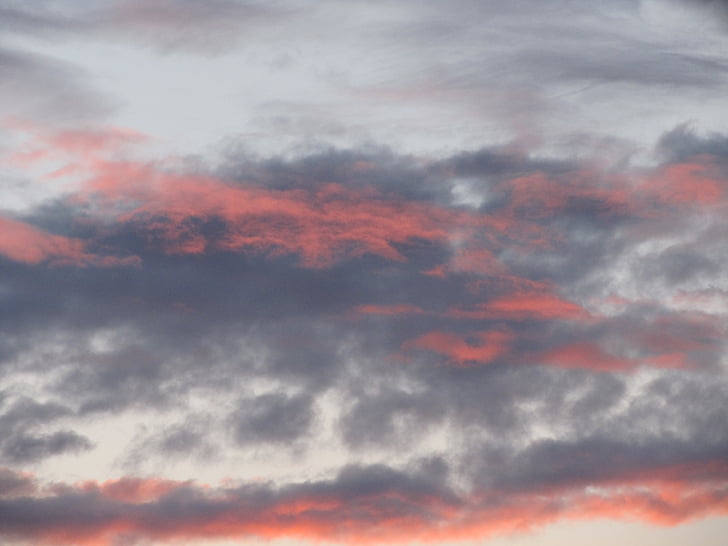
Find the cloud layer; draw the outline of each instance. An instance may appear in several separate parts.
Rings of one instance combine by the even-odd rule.
[[[0,455],[0,538],[14,544],[151,544],[278,538],[350,544],[468,541],[532,531],[558,522],[607,518],[666,526],[728,515],[728,251],[728,134],[716,121],[715,99],[726,88],[725,33],[720,2],[618,1],[607,7],[589,2],[456,2],[447,9],[437,2],[317,2],[305,10],[288,2],[169,2],[103,1],[92,9],[64,1],[0,6],[0,74],[13,83],[0,89]],[[236,131],[214,135],[224,143],[196,156],[170,153],[160,134],[216,132],[228,122]],[[155,104],[157,71],[174,81],[193,66],[200,70],[198,81]],[[206,77],[228,93],[222,105],[206,103]],[[675,20],[703,31],[703,39],[675,38]],[[109,62],[80,47],[93,43],[109,55]],[[237,71],[258,84],[238,87]]]
[[[203,489],[193,483],[151,480],[20,487],[26,478],[8,469],[8,536],[59,543],[108,540],[120,534],[158,539],[211,536],[300,537],[363,541],[464,538],[516,530],[565,517],[615,516],[667,524],[726,511],[725,305],[724,254],[712,250],[723,243],[727,186],[725,157],[710,152],[724,136],[701,138],[681,127],[660,139],[660,150],[670,159],[652,168],[603,172],[577,161],[552,164],[523,153],[494,148],[427,162],[383,152],[327,152],[300,160],[239,162],[235,179],[154,162],[112,160],[119,147],[138,146],[107,134],[41,132],[23,158],[27,166],[53,159],[79,182],[70,194],[23,215],[3,218],[2,256],[7,299],[3,352],[6,377],[54,372],[29,399],[4,392],[2,457],[9,465],[94,449],[94,439],[72,429],[85,419],[141,410],[184,420],[149,428],[133,449],[146,459],[197,456],[215,462],[217,450],[271,449],[314,454],[317,438],[329,437],[345,453],[366,453],[380,464],[345,467],[337,478],[286,484]],[[459,204],[457,188],[462,177],[481,181],[470,188],[484,196],[479,206]],[[71,521],[50,514],[77,503],[70,513],[98,515]],[[196,394],[221,400],[195,411],[189,400]],[[393,466],[383,464],[391,450],[412,454]]]

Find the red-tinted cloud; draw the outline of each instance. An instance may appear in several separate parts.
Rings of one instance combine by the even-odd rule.
[[[586,341],[568,344],[533,356],[534,361],[558,367],[569,368],[580,368],[601,371],[622,371],[634,368],[638,363],[632,359],[615,356],[607,352],[594,342]]]
[[[83,174],[85,169],[92,168],[106,157],[116,155],[127,147],[142,143],[149,139],[146,135],[129,129],[119,128],[49,130],[38,124],[22,119],[5,120],[4,125],[9,129],[24,136],[27,140],[22,147],[9,154],[8,158],[11,163],[21,166],[32,165],[48,160],[65,161],[67,169],[64,174]]]
[[[627,357],[615,354],[596,341],[588,339],[566,343],[535,354],[516,356],[517,360],[524,359],[529,362],[546,364],[566,368],[581,368],[602,371],[623,371],[630,370],[642,365],[660,368],[681,368],[686,369],[695,367],[699,356],[703,353],[718,350],[723,341],[723,333],[716,323],[715,318],[707,315],[683,313],[679,316],[667,315],[658,317],[645,324],[630,325],[618,334],[619,348],[634,356]]]
[[[483,247],[479,247],[473,246],[462,248],[458,248],[454,251],[453,255],[447,264],[442,264],[423,272],[424,274],[441,278],[445,278],[451,273],[464,273],[493,276],[504,276],[508,275],[508,270],[505,265],[500,262],[490,249]]]
[[[584,320],[589,319],[590,315],[586,309],[557,295],[548,293],[513,293],[497,297],[490,301],[467,307],[455,307],[449,310],[448,314],[455,318],[479,319],[546,320],[552,319],[575,320]]]
[[[274,190],[243,183],[229,183],[207,176],[175,173],[169,165],[117,159],[126,155],[124,149],[144,137],[133,132],[121,130],[99,131],[44,131],[34,125],[20,124],[34,138],[28,148],[14,155],[15,162],[33,164],[49,159],[66,162],[52,174],[71,174],[83,181],[82,190],[71,197],[72,201],[106,218],[111,217],[121,224],[133,224],[149,241],[151,246],[171,254],[198,254],[217,251],[246,251],[272,255],[297,254],[305,266],[324,267],[344,258],[370,254],[397,261],[405,260],[396,245],[421,241],[445,241],[449,235],[449,228],[463,215],[430,204],[381,195],[375,190],[351,190],[339,184],[322,184],[315,187]],[[223,223],[222,232],[212,235],[200,229],[200,221],[215,220]]]
[[[640,189],[643,198],[657,210],[660,205],[674,207],[698,205],[703,207],[725,202],[728,185],[715,173],[716,169],[707,159],[705,163],[684,163],[672,165],[659,169],[645,180]]]
[[[494,360],[506,352],[513,337],[510,333],[496,330],[492,331],[475,332],[466,338],[455,333],[434,331],[404,343],[402,348],[406,350],[418,349],[430,351],[447,357],[452,364],[460,366],[478,364],[485,364]]]
[[[355,308],[356,312],[364,314],[385,315],[401,315],[422,314],[426,312],[421,307],[413,305],[407,304],[377,305],[370,304],[368,305],[362,305]]]
[[[342,259],[370,254],[397,261],[406,259],[397,246],[418,241],[457,242],[451,261],[428,270],[428,274],[443,277],[454,272],[498,277],[509,273],[494,253],[505,248],[550,250],[563,239],[553,220],[568,210],[600,216],[628,215],[645,219],[677,206],[692,205],[706,206],[725,201],[726,186],[708,160],[668,166],[630,180],[629,176],[584,169],[561,173],[558,177],[541,172],[506,180],[498,186],[506,199],[501,207],[486,214],[468,213],[428,203],[380,194],[373,190],[352,190],[339,183],[274,191],[253,184],[229,183],[205,176],[174,173],[169,164],[122,160],[129,148],[146,139],[144,135],[126,129],[55,131],[17,120],[12,125],[31,137],[30,145],[14,154],[15,161],[30,164],[50,158],[65,163],[53,174],[71,174],[85,181],[83,190],[72,199],[87,204],[103,205],[98,215],[113,215],[120,223],[135,223],[154,247],[172,254],[198,254],[215,251],[254,252],[269,254],[297,254],[307,267],[326,267]],[[577,310],[556,309],[554,301],[528,304],[524,295],[517,301],[491,302],[490,313],[534,315],[533,306],[540,307],[542,316],[576,316]],[[224,222],[223,231],[211,235],[200,228],[200,221],[217,220]],[[367,172],[373,165],[362,161],[351,167],[352,172]]]
[[[214,180],[170,177],[162,179],[154,195],[149,196],[145,203],[123,217],[128,221],[148,221],[146,228],[157,237],[167,252],[186,254],[218,250],[259,252],[269,254],[298,254],[303,264],[310,267],[322,267],[344,258],[370,254],[397,261],[406,260],[395,245],[420,240],[445,240],[447,236],[448,214],[424,204],[390,201],[373,194],[365,195],[334,184],[310,190],[273,191],[249,186],[230,186]],[[225,222],[225,233],[217,239],[206,237],[186,220],[197,217],[220,218]]]
[[[623,519],[663,525],[675,525],[694,518],[728,514],[728,465],[719,460],[628,470],[596,480],[582,480],[530,490],[481,490],[459,497],[446,491],[424,487],[379,485],[361,490],[341,488],[336,482],[315,482],[274,489],[264,486],[229,488],[200,487],[184,482],[125,480],[100,484],[54,485],[39,496],[6,496],[0,512],[0,536],[31,541],[37,545],[77,544],[99,546],[111,546],[120,540],[137,538],[157,541],[262,538],[267,539],[288,538],[311,541],[325,540],[353,544],[408,543],[414,540],[428,542],[463,539],[480,539],[503,533],[522,532],[563,519]]]
[[[108,499],[128,503],[142,503],[157,500],[164,495],[185,485],[184,483],[170,480],[154,479],[126,478],[102,482],[86,481],[78,485],[79,489],[87,493],[97,493]]]
[[[79,240],[51,234],[38,229],[25,223],[0,217],[0,253],[13,260],[31,264],[35,264],[49,260],[55,260],[71,262],[79,262],[83,260],[85,255],[83,242]]]
[[[724,333],[715,317],[703,314],[682,312],[678,315],[667,315],[658,317],[641,329],[631,332],[631,337],[635,344],[655,353],[698,351],[713,347],[722,342]]]
[[[106,266],[133,265],[139,262],[135,257],[120,258],[109,256],[100,256],[87,252],[85,242],[81,240],[47,233],[26,223],[6,218],[0,217],[0,254],[14,261],[30,264],[49,263],[55,265],[95,265]]]
[[[508,216],[520,217],[535,220],[552,217],[565,209],[583,207],[586,203],[594,213],[604,216],[629,213],[632,208],[632,203],[624,181],[612,175],[608,177],[602,173],[586,171],[579,171],[564,174],[555,179],[542,172],[509,180],[503,184],[504,189],[510,193],[510,200],[503,212]]]

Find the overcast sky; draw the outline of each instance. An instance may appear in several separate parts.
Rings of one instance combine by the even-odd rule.
[[[100,0],[0,0],[0,542],[14,546],[294,545],[299,543],[536,546],[724,545],[728,530],[728,5],[723,0],[346,0]]]

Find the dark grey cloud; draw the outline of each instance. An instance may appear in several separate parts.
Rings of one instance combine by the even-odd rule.
[[[699,135],[688,123],[675,128],[662,136],[659,141],[656,151],[668,160],[676,163],[688,161],[700,156],[707,155],[725,165],[726,157],[728,153],[728,137],[718,133]]]
[[[0,410],[0,457],[8,464],[28,463],[38,461],[54,455],[71,452],[85,451],[93,447],[89,439],[71,430],[59,430],[52,432],[44,432],[43,427],[73,414],[72,409],[56,403],[39,403],[27,398],[22,398]]]
[[[663,277],[667,283],[674,285],[691,281],[703,273],[714,274],[719,272],[720,268],[718,263],[698,251],[693,250],[688,244],[683,247],[672,247],[667,249],[654,258],[650,257],[645,260],[645,275],[656,277]]]
[[[91,449],[93,445],[88,438],[73,431],[62,430],[45,435],[30,435],[21,433],[5,439],[3,443],[3,458],[10,463],[26,463],[38,461],[56,455],[67,453],[76,453]]]
[[[366,381],[357,378],[348,393],[354,402],[349,410],[340,420],[340,427],[344,441],[355,450],[368,447],[403,449],[414,444],[420,439],[421,435],[447,418],[449,408],[431,392],[411,393],[405,390],[383,387],[377,392],[370,394],[362,393],[357,387],[371,388]]]
[[[702,446],[698,453],[694,450],[695,444],[672,439],[667,440],[657,439],[637,446],[607,438],[585,438],[578,441],[544,440],[536,442],[526,450],[514,456],[501,459],[502,473],[493,472],[498,465],[495,457],[485,458],[483,472],[487,471],[498,487],[519,489],[544,487],[577,483],[584,484],[628,477],[633,479],[655,467],[659,467],[719,460],[723,457],[728,447],[725,442],[715,441],[708,447]]]
[[[0,471],[0,497],[26,495],[31,494],[35,488],[35,483],[31,477],[13,471],[7,468],[2,468]]]
[[[312,406],[312,401],[310,397],[303,395],[297,395],[289,396],[282,393],[268,393],[249,399],[242,400],[236,409],[229,417],[236,441],[242,445],[279,444],[289,444],[308,434],[311,427],[315,420],[315,410]]]

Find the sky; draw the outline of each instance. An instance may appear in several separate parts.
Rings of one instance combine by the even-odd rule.
[[[728,3],[721,0],[394,0],[98,0],[0,0],[0,542],[9,546],[426,545],[442,546],[723,545],[728,534],[728,60]]]

